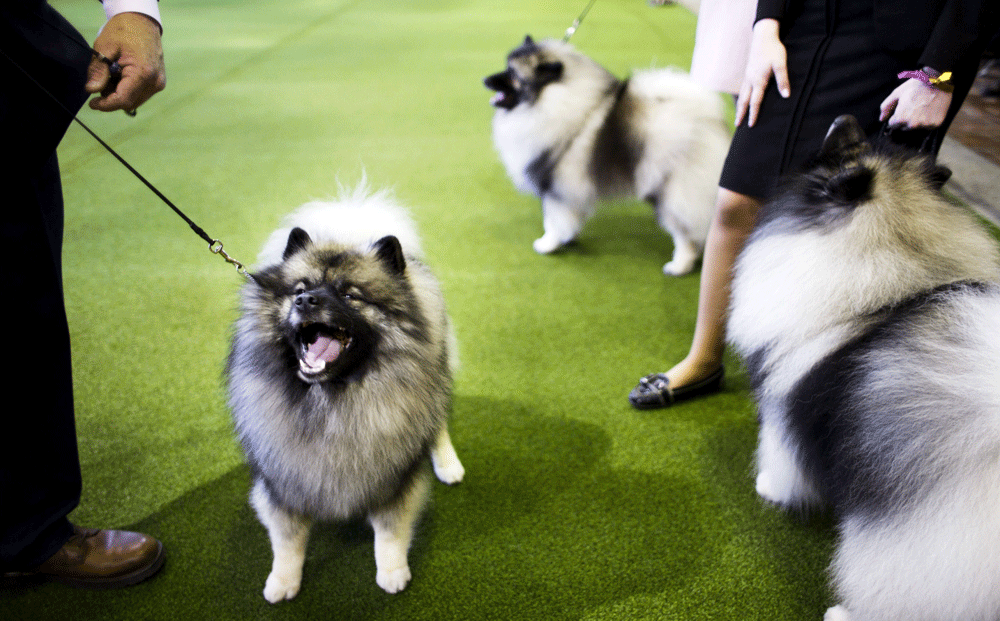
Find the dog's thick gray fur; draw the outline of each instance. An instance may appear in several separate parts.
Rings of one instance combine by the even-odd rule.
[[[342,520],[365,515],[375,529],[376,582],[389,593],[403,589],[411,578],[406,556],[413,530],[430,488],[428,456],[442,482],[457,483],[465,473],[450,442],[446,425],[450,407],[454,345],[439,284],[421,260],[416,232],[407,213],[385,193],[369,194],[363,188],[339,201],[306,204],[266,243],[259,266],[242,290],[242,312],[236,323],[227,368],[227,381],[236,431],[251,467],[253,482],[251,501],[271,538],[275,559],[263,593],[270,603],[294,597],[299,590],[307,537],[312,520]]]
[[[844,116],[835,122],[819,155],[806,172],[792,177],[761,213],[759,223],[736,264],[728,337],[747,363],[758,406],[760,424],[756,485],[759,496],[778,505],[802,510],[829,504],[838,518],[839,540],[830,572],[840,604],[826,611],[826,621],[996,621],[1000,616],[1000,260],[996,241],[967,209],[948,200],[938,191],[949,174],[925,156],[866,141],[855,119]]]
[[[548,254],[574,240],[592,214],[599,198],[625,197],[648,201],[655,209],[660,226],[672,236],[674,247],[673,259],[664,266],[664,273],[679,275],[691,272],[701,255],[714,208],[720,173],[730,140],[720,96],[694,83],[686,73],[672,69],[638,71],[626,80],[620,80],[567,43],[553,40],[535,41],[529,38],[509,55],[505,71],[487,77],[484,84],[498,93],[494,96],[493,141],[505,167],[516,188],[542,199],[544,235],[534,242],[535,251]]]

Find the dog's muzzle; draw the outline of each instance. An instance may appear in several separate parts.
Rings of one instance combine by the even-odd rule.
[[[514,86],[509,70],[489,76],[484,79],[484,86],[497,92],[491,99],[490,103],[495,107],[507,110],[510,110],[517,106],[521,99]]]
[[[323,300],[314,292],[304,292],[294,299],[295,313],[299,321],[297,336],[299,367],[300,376],[307,380],[315,378],[324,372],[330,364],[336,362],[351,345],[352,339],[348,330],[343,327],[329,323],[323,319],[328,319],[328,314],[323,312]]]

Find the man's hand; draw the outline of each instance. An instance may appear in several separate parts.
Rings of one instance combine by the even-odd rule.
[[[94,43],[94,49],[107,58],[118,63],[122,69],[121,80],[113,90],[109,89],[111,75],[108,64],[95,57],[88,68],[87,92],[101,94],[88,102],[92,109],[104,111],[126,110],[133,111],[155,94],[165,88],[166,79],[159,24],[151,18],[139,13],[127,12],[115,15],[107,23]]]

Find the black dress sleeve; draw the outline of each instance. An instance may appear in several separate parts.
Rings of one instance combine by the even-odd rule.
[[[940,71],[948,71],[954,69],[971,55],[979,57],[1000,23],[1000,11],[996,0],[948,0],[944,5],[920,57],[921,65],[931,67]]]
[[[755,22],[768,18],[780,21],[785,13],[786,0],[758,0]]]

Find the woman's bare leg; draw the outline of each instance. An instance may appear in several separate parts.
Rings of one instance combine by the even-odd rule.
[[[728,309],[733,266],[755,224],[761,201],[755,198],[720,188],[718,193],[715,216],[707,238],[702,267],[696,325],[690,350],[687,356],[666,373],[671,387],[682,387],[707,377],[721,367],[725,345],[725,326]]]

